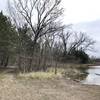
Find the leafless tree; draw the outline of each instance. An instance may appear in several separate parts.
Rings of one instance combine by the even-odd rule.
[[[14,5],[13,9],[14,8],[16,12],[17,10],[17,14],[18,13],[23,17],[30,27],[32,31],[32,38],[34,42],[34,48],[35,46],[35,45],[39,38],[40,38],[46,34],[48,34],[52,32],[55,32],[59,30],[61,26],[58,25],[58,20],[60,19],[58,19],[61,15],[63,13],[63,9],[59,7],[59,6],[61,2],[61,0],[13,0]]]
[[[95,41],[87,36],[86,33],[80,32],[81,33],[75,32],[74,31],[74,36],[73,37],[75,38],[71,39],[74,41],[70,43],[69,51],[70,53],[73,49],[78,50],[82,49],[83,51],[90,50],[91,50],[95,42]]]
[[[68,47],[69,39],[72,34],[73,33],[63,28],[62,29],[62,30],[59,35],[59,36],[61,39],[63,46],[63,50],[64,48],[63,53],[65,55],[66,55],[68,51]]]
[[[41,38],[42,38],[48,34],[52,34],[58,31],[62,28],[62,24],[60,22],[60,18],[63,13],[63,8],[60,7],[61,0],[7,0],[9,1],[8,4],[9,11],[11,16],[13,20],[13,21],[17,27],[17,28],[21,27],[25,24],[27,23],[29,28],[31,29],[31,38],[33,42],[33,52],[31,53],[31,57],[35,56],[34,55],[34,51],[36,47],[37,42],[39,42]],[[30,61],[30,67],[32,63],[32,58]]]

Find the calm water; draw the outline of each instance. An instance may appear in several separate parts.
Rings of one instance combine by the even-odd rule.
[[[91,67],[87,70],[86,71],[88,74],[86,78],[82,81],[80,81],[84,84],[96,85],[100,85],[100,66],[95,66]]]

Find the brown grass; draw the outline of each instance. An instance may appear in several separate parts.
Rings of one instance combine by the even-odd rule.
[[[25,74],[20,73],[18,76],[17,74],[17,78],[32,79],[37,79],[41,80],[46,79],[51,79],[60,78],[61,76],[61,74],[59,73],[55,74],[52,72],[33,72],[29,73],[23,73]]]
[[[100,88],[99,86],[95,86],[81,85],[80,84],[70,80],[66,79],[66,80],[61,78],[57,79],[51,79],[53,80],[49,79],[50,80],[46,79],[45,80],[33,79],[29,80],[23,79],[15,79],[17,78],[10,74],[5,74],[5,76],[0,82],[0,100],[100,100]]]

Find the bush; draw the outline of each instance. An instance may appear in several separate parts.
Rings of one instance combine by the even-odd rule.
[[[89,57],[85,52],[81,50],[77,50],[76,52],[75,50],[75,57],[78,59],[80,59],[80,63],[85,64],[83,63],[88,63],[89,59]]]

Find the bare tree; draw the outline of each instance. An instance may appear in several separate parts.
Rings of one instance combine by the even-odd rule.
[[[74,41],[70,43],[69,49],[69,53],[71,53],[71,50],[72,52],[75,48],[75,50],[79,50],[82,49],[83,51],[90,50],[91,50],[95,42],[95,41],[87,36],[86,33],[80,32],[81,33],[75,32],[74,33],[74,37],[73,35],[74,39],[71,39]]]
[[[45,34],[49,34],[49,33],[58,31],[60,28],[60,26],[58,24],[59,20],[58,19],[61,15],[63,13],[63,9],[61,8],[59,8],[59,6],[61,2],[61,0],[13,0],[14,6],[13,8],[15,8],[17,12],[18,13],[23,17],[30,27],[32,31],[32,38],[34,42],[34,48],[35,46],[35,45],[39,38],[45,35]]]
[[[34,54],[34,50],[36,49],[37,42],[39,42],[39,40],[48,34],[52,34],[60,30],[62,26],[62,24],[60,22],[60,18],[63,13],[63,9],[60,6],[61,0],[9,0],[8,5],[9,11],[13,20],[13,21],[18,28],[23,26],[26,22],[28,25],[28,26],[31,30],[31,35],[33,51],[31,52],[31,56],[33,59]],[[30,67],[32,64],[32,60],[31,58],[30,61]]]
[[[68,52],[68,47],[69,39],[72,34],[73,33],[69,31],[64,29],[63,27],[62,30],[59,35],[59,36],[61,39],[63,46],[63,50],[64,48],[63,53],[65,56]]]

